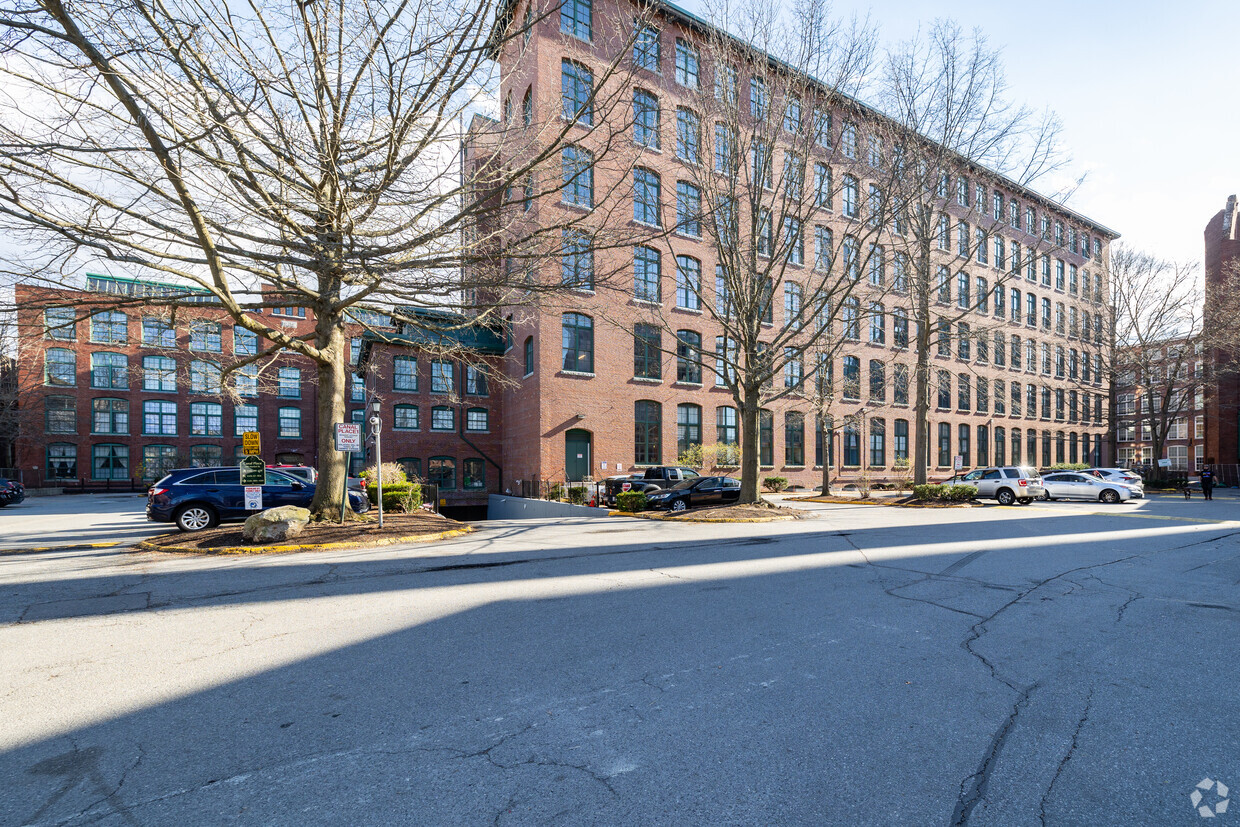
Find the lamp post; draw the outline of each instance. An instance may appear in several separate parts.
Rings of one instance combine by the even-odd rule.
[[[379,528],[382,529],[384,525],[383,498],[383,489],[381,447],[380,443],[382,422],[380,415],[382,408],[381,402],[377,399],[372,399],[372,415],[369,421],[372,428],[375,444],[375,457],[377,482],[378,520]]]

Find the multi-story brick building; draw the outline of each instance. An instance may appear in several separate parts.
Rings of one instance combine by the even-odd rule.
[[[1116,233],[1000,176],[962,161],[944,186],[942,214],[964,234],[962,261],[945,233],[933,255],[960,275],[941,286],[940,307],[976,307],[985,340],[955,335],[933,352],[930,428],[932,473],[949,474],[956,455],[968,466],[1000,461],[1045,465],[1068,461],[1105,462],[1106,410],[1102,352],[1108,247]],[[715,378],[709,344],[725,334],[701,306],[722,297],[694,295],[673,285],[685,267],[698,274],[714,272],[718,256],[707,238],[652,233],[652,240],[629,250],[598,250],[590,261],[597,270],[634,272],[633,294],[583,288],[550,309],[523,314],[511,329],[514,349],[506,363],[505,487],[522,479],[596,478],[646,465],[675,462],[680,451],[695,443],[737,443],[739,418],[732,396]],[[629,59],[633,107],[617,114],[611,131],[632,129],[632,158],[610,163],[609,169],[632,170],[632,187],[599,168],[587,178],[578,173],[591,136],[582,128],[581,145],[564,150],[564,191],[527,208],[531,220],[553,226],[566,215],[594,209],[605,193],[632,193],[634,224],[669,225],[658,213],[687,190],[686,165],[712,156],[709,125],[692,108],[698,88],[712,83],[701,45],[710,26],[670,4],[655,3],[653,19]],[[864,469],[881,477],[911,455],[913,417],[907,377],[914,360],[908,346],[908,298],[896,295],[868,327],[869,336],[841,331],[857,341],[838,356],[832,372],[861,390],[833,404],[836,422],[861,421],[838,431],[838,444],[828,444],[811,407],[795,395],[776,401],[762,417],[760,452],[762,468],[808,488],[820,480],[823,461],[837,465],[845,478]],[[503,100],[501,130],[528,128],[572,112],[626,38],[640,7],[625,0],[565,0],[559,13],[540,17],[517,0],[502,19],[531,26],[530,32],[498,49]],[[815,237],[845,238],[862,220],[849,205],[868,189],[867,129],[880,123],[873,110],[828,112],[820,156],[800,161],[831,165],[836,176],[849,182],[840,205],[824,204],[814,217]],[[564,262],[548,262],[548,279],[579,269],[581,249],[566,247]],[[994,228],[974,238],[960,216],[981,211]],[[654,305],[663,319],[662,331],[642,327]],[[734,67],[731,82],[747,89],[751,81]],[[773,285],[776,297],[796,293],[787,283]],[[683,352],[706,352],[697,364]],[[799,312],[789,297],[784,311]]]
[[[1226,480],[1232,484],[1240,483],[1236,467],[1240,460],[1240,374],[1235,367],[1240,361],[1240,353],[1230,348],[1214,346],[1207,353],[1213,377],[1206,394],[1205,452],[1208,462],[1220,464]],[[1228,197],[1225,207],[1211,218],[1204,231],[1204,251],[1206,308],[1234,308],[1234,297],[1220,297],[1220,292],[1234,293],[1236,282],[1240,277],[1240,203],[1234,194]],[[1236,329],[1236,319],[1232,317],[1215,320],[1230,330]]]
[[[237,325],[203,293],[202,303],[171,313],[159,297],[187,291],[183,286],[91,275],[84,291],[17,286],[18,337],[16,466],[27,486],[131,486],[151,482],[173,466],[232,464],[241,454],[241,434],[258,430],[268,463],[317,465],[318,404],[313,364],[294,354],[281,354],[260,369],[241,369],[225,383],[221,373],[234,362],[260,352],[258,338]],[[497,462],[501,422],[497,396],[490,395],[483,374],[450,357],[420,358],[423,342],[372,317],[367,321],[388,343],[374,343],[377,334],[351,324],[351,360],[356,365],[364,350],[372,362],[367,376],[356,376],[348,399],[351,421],[367,423],[367,402],[379,399],[384,420],[383,455],[421,478],[434,478],[447,505],[478,505],[499,485],[498,465],[488,473],[485,462]],[[306,308],[267,308],[265,322],[296,336],[312,331],[316,319]],[[495,333],[467,330],[458,352],[476,353],[479,360],[503,350]],[[358,456],[351,469],[356,473],[368,459]]]
[[[1207,386],[1204,357],[1196,343],[1179,340],[1159,343],[1125,361],[1124,354],[1117,354],[1119,365],[1116,380],[1116,428],[1117,450],[1115,461],[1120,466],[1156,473],[1161,459],[1167,461],[1166,470],[1178,474],[1200,471],[1206,459],[1206,424],[1205,391]],[[1156,429],[1162,436],[1161,440],[1154,439]]]

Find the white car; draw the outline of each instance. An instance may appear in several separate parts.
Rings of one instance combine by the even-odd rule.
[[[1042,483],[1045,490],[1044,499],[1048,500],[1065,499],[1078,499],[1111,503],[1126,502],[1134,496],[1128,486],[1115,482],[1105,481],[1097,477],[1079,472],[1058,472],[1042,476]]]
[[[1009,506],[1015,503],[1028,504],[1038,497],[1045,496],[1036,470],[1029,467],[1006,466],[975,469],[961,476],[955,476],[943,484],[949,487],[964,485],[974,486],[977,490],[977,498],[982,499],[994,498],[1002,505]]]
[[[1080,473],[1088,474],[1105,481],[1117,483],[1128,487],[1132,492],[1134,498],[1140,499],[1144,497],[1143,482],[1142,477],[1128,469],[1120,468],[1089,468]]]

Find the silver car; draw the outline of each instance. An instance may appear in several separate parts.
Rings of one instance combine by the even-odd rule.
[[[1090,468],[1081,472],[1095,477],[1104,481],[1116,483],[1128,487],[1132,494],[1133,498],[1140,499],[1144,497],[1143,480],[1140,476],[1128,469],[1118,468]]]
[[[1044,499],[1050,500],[1063,499],[1077,499],[1115,503],[1127,501],[1133,497],[1132,492],[1127,486],[1114,482],[1103,480],[1095,476],[1077,472],[1059,472],[1045,475],[1042,479],[1045,492]]]
[[[1015,503],[1027,504],[1044,495],[1040,477],[1035,469],[1027,467],[1006,466],[981,468],[945,482],[947,486],[971,485],[977,488],[978,499],[994,498],[1002,505],[1011,505]]]

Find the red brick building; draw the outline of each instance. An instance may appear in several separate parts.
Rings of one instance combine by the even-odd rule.
[[[1221,465],[1226,481],[1237,485],[1236,467],[1240,460],[1240,377],[1233,368],[1239,354],[1216,348],[1207,354],[1216,375],[1206,393],[1205,450],[1207,461]],[[1217,300],[1219,290],[1234,290],[1235,279],[1240,276],[1240,205],[1235,194],[1227,198],[1225,208],[1211,218],[1204,231],[1204,248],[1206,307],[1233,306],[1233,301],[1222,302]],[[1231,318],[1214,320],[1233,329],[1238,322]]]

